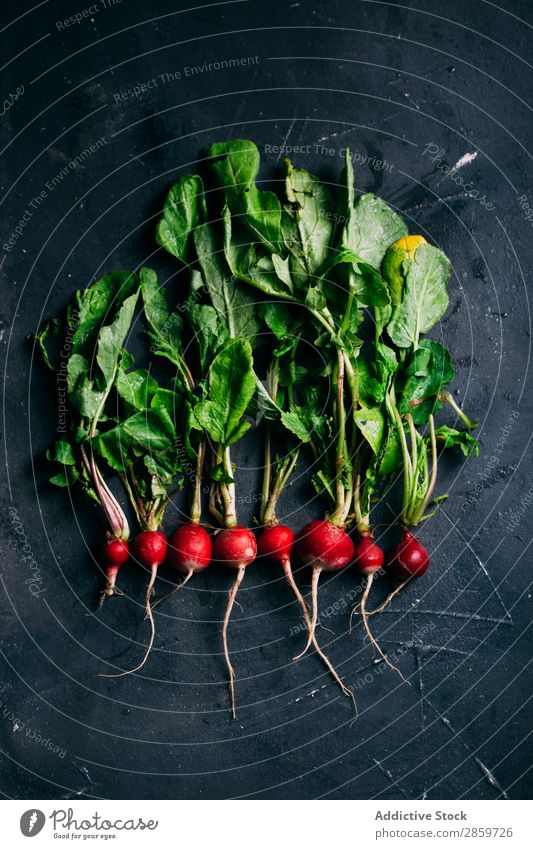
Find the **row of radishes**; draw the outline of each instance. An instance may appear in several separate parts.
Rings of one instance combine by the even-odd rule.
[[[366,632],[375,649],[389,662],[372,635],[366,609],[374,575],[384,564],[384,554],[372,537],[371,511],[397,478],[403,481],[400,543],[390,552],[387,569],[401,582],[375,614],[387,604],[406,581],[425,572],[430,559],[412,531],[434,513],[438,458],[438,445],[459,447],[467,455],[478,450],[469,430],[475,427],[446,389],[455,375],[450,354],[442,344],[425,336],[446,313],[451,265],[443,252],[418,235],[410,235],[400,215],[374,194],[357,194],[349,151],[336,200],[316,177],[286,161],[282,195],[258,187],[259,151],[251,141],[237,140],[210,145],[206,162],[215,186],[207,191],[199,174],[183,174],[169,191],[156,231],[157,243],[179,261],[178,292],[174,293],[174,278],[161,286],[153,269],[111,273],[78,293],[61,318],[49,320],[35,338],[50,369],[64,375],[62,356],[51,359],[52,337],[70,331],[66,385],[70,412],[69,433],[46,454],[57,467],[51,481],[59,486],[78,485],[103,508],[110,530],[104,557],[107,581],[101,600],[116,594],[117,572],[130,555],[128,521],[106,479],[119,477],[141,531],[131,544],[131,555],[150,572],[145,601],[152,632],[142,662],[119,676],[141,669],[156,639],[152,599],[158,567],[166,560],[183,575],[182,584],[214,559],[236,571],[223,622],[223,640],[234,714],[234,675],[227,642],[228,623],[239,585],[256,554],[280,563],[303,613],[308,633],[302,656],[312,644],[344,692],[351,696],[316,640],[317,592],[320,572],[338,570],[353,562],[366,581],[359,608]],[[263,484],[258,517],[259,537],[238,524],[235,473],[231,452],[260,410],[264,417],[259,432],[264,438]],[[316,493],[327,505],[325,519],[308,524],[295,539],[292,530],[279,522],[275,508],[302,454]],[[192,492],[188,519],[168,542],[162,530],[165,511],[188,477]],[[127,345],[139,318],[150,342],[150,368],[137,368]],[[311,603],[308,609],[290,571],[293,545],[302,564],[312,568]],[[208,510],[218,529],[212,541],[203,524],[202,479],[209,481]],[[436,425],[435,417],[446,403],[467,429]],[[346,531],[356,527],[360,537],[356,547]],[[168,309],[168,296],[180,303],[175,313]],[[164,365],[159,382],[157,361]]]
[[[304,649],[294,659],[300,659],[312,644],[323,659],[345,694],[352,696],[317,643],[315,633],[318,616],[317,589],[320,573],[340,570],[353,562],[359,573],[368,579],[361,603],[361,611],[366,629],[374,645],[382,652],[370,633],[365,606],[371,584],[370,577],[384,566],[385,554],[369,534],[362,536],[356,546],[346,531],[327,520],[315,520],[305,526],[296,538],[291,528],[282,524],[273,525],[261,531],[257,540],[251,529],[238,525],[216,533],[213,540],[205,528],[196,522],[182,524],[169,540],[162,531],[143,531],[134,538],[131,547],[133,558],[151,573],[147,594],[147,613],[153,625],[151,597],[158,568],[166,562],[182,576],[181,587],[194,575],[206,569],[213,560],[238,573],[230,591],[222,628],[224,651],[230,679],[232,711],[235,717],[234,671],[230,660],[227,633],[230,616],[237,592],[247,567],[259,556],[280,565],[299,604],[306,622],[308,636]],[[429,553],[409,530],[404,528],[400,542],[390,552],[387,564],[388,571],[402,582],[381,606],[380,611],[410,578],[421,576],[429,566]],[[120,568],[130,558],[130,546],[126,540],[108,539],[104,552],[104,564],[107,583],[102,598],[117,593],[116,580]],[[312,568],[312,602],[310,611],[294,579],[291,563],[294,548],[301,563]],[[137,671],[144,664],[152,647],[155,632],[152,628],[152,636],[142,663],[122,675]]]

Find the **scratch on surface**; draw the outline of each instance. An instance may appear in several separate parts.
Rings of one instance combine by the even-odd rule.
[[[445,196],[432,198],[421,202],[413,206],[404,208],[404,212],[407,213],[422,209],[427,209],[432,207],[441,203],[446,203],[457,200],[463,200],[467,194],[463,192]]]
[[[459,159],[451,169],[448,176],[449,176],[455,173],[461,168],[469,164],[475,160],[478,155],[478,151],[471,153],[466,153],[462,156]]]
[[[84,778],[88,781],[90,785],[93,785],[94,783],[91,777],[87,768],[83,765],[75,764],[78,770]],[[81,792],[83,791],[78,791]]]
[[[448,514],[445,509],[441,507],[441,511],[450,524],[454,529],[464,544],[472,554],[481,568],[489,583],[505,614],[505,618],[509,624],[513,624],[513,620],[510,612],[507,608],[502,598],[485,565],[479,557],[471,545]]]
[[[280,147],[280,153],[278,156],[278,162],[284,154],[284,150],[287,144],[290,135],[295,125],[297,119],[293,118],[290,124],[287,132],[284,138]]]
[[[487,781],[501,793],[505,799],[509,798],[497,780],[493,772],[483,763],[479,757],[475,756],[475,760],[476,762],[487,779]]]
[[[444,646],[437,646],[430,644],[399,641],[390,640],[385,642],[395,645],[403,646],[407,648],[412,648],[417,651],[438,652],[444,652],[453,654],[457,654],[468,657],[473,653]],[[381,658],[377,658],[375,662],[383,662]]]
[[[494,774],[481,760],[478,756],[473,753],[467,743],[461,740],[461,744],[475,762],[490,785],[494,787],[505,800],[510,798],[498,781]],[[434,706],[426,696],[423,696],[424,700],[436,715],[450,731],[455,737],[459,736],[449,719]]]
[[[315,688],[310,691],[303,696],[295,698],[288,703],[289,705],[301,702],[306,698],[313,698],[322,690],[328,687],[328,684],[322,684],[319,688]]]
[[[433,615],[441,617],[447,617],[478,621],[496,624],[503,624],[508,625],[512,624],[508,619],[488,616],[483,616],[476,614],[463,613],[455,611],[420,609],[413,607],[407,610],[392,609],[385,609],[380,612],[380,615],[416,614],[421,615]]]
[[[89,784],[88,786],[83,787],[76,791],[72,791],[72,792],[61,797],[66,800],[70,800],[78,798],[87,793],[90,788]]]
[[[351,128],[340,131],[320,137],[317,141],[317,144],[322,143],[331,139],[332,139],[349,134],[353,132],[353,128]]]
[[[422,733],[426,728],[426,716],[424,708],[424,704],[425,686],[422,673],[423,665],[421,661],[419,648],[416,646],[414,651],[415,657],[415,661],[418,679],[419,702],[420,708],[420,720]],[[424,787],[422,795],[423,800],[427,798],[427,789],[424,782]]]
[[[376,758],[373,758],[374,763],[376,764],[381,771],[389,780],[393,786],[397,788],[404,797],[404,798],[408,799],[410,798],[403,789],[401,785],[395,780],[390,770],[386,769]]]

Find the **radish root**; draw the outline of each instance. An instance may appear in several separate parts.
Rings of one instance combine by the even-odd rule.
[[[155,637],[155,627],[150,600],[154,590],[154,586],[157,573],[157,566],[152,568],[150,581],[147,588],[146,595],[146,617],[149,619],[151,627],[151,636],[144,656],[141,662],[137,666],[132,669],[118,673],[108,674],[102,674],[98,677],[113,678],[117,678],[132,674],[140,670],[146,662],[151,651]]]
[[[286,578],[301,608],[308,631],[308,635],[312,634],[311,641],[317,653],[323,661],[336,682],[342,690],[343,694],[349,696],[356,709],[356,704],[354,694],[346,687],[333,666],[317,642],[316,637],[313,631],[313,626],[307,605],[294,579],[290,562],[288,559],[282,564]]]
[[[106,584],[105,588],[101,591],[99,597],[98,610],[101,610],[103,606],[106,599],[115,596],[121,596],[125,594],[116,587],[115,583],[116,579],[116,575],[111,578],[108,578]]]
[[[302,652],[292,659],[296,661],[300,659],[305,655],[313,641],[315,634],[318,615],[318,608],[317,591],[319,578],[322,571],[320,567],[313,567],[311,590],[311,619],[308,625],[308,637],[307,642]]]
[[[235,675],[233,667],[230,660],[227,636],[227,631],[232,609],[234,604],[236,595],[245,574],[245,566],[238,569],[236,578],[229,594],[223,624],[222,633],[225,659],[229,675],[229,685],[231,700],[231,707],[233,719],[236,719],[234,679]]]
[[[376,614],[381,613],[391,603],[394,598],[406,585],[409,581],[404,581],[389,594],[385,600],[379,607],[372,611],[367,611],[367,616],[372,616]]]
[[[176,592],[182,589],[187,583],[194,573],[194,570],[190,569],[187,573],[184,579],[165,595],[154,603],[151,607],[152,611],[159,605],[170,597]],[[148,618],[146,614],[145,619]]]
[[[371,631],[368,622],[368,616],[366,610],[366,605],[373,581],[373,572],[367,577],[365,590],[361,601],[360,610],[365,630],[371,643],[381,656],[384,661],[392,670],[396,671],[405,683],[409,683],[402,673],[389,659],[383,651]]]

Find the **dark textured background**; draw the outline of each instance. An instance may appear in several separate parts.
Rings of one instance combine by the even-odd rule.
[[[528,298],[532,229],[518,198],[533,193],[531,178],[532,7],[528,0],[384,2],[353,0],[212,3],[187,10],[184,3],[107,2],[82,21],[59,31],[55,23],[86,7],[82,1],[10,6],[3,30],[2,99],[25,87],[2,117],[2,246],[28,208],[33,212],[11,252],[2,249],[5,456],[9,469],[2,477],[2,579],[0,713],[3,794],[10,797],[197,798],[472,798],[531,797],[531,647],[530,628],[531,454],[530,316]],[[161,610],[155,649],[142,674],[111,682],[97,673],[131,666],[140,658],[147,636],[141,605],[145,577],[139,569],[124,570],[121,583],[128,596],[94,615],[99,576],[92,561],[105,527],[98,511],[47,486],[39,457],[53,437],[58,418],[53,383],[34,362],[24,337],[65,304],[75,290],[109,269],[151,262],[177,298],[173,264],[154,252],[153,222],[168,186],[177,176],[194,167],[204,144],[226,137],[251,137],[260,145],[310,144],[310,152],[295,159],[333,184],[338,178],[343,147],[387,163],[382,169],[356,163],[357,189],[378,191],[453,259],[450,308],[439,331],[455,355],[458,397],[480,422],[480,458],[469,463],[453,455],[443,461],[439,492],[451,492],[444,509],[422,533],[432,553],[432,571],[401,596],[375,626],[385,648],[394,654],[411,687],[376,662],[358,626],[349,634],[347,609],[360,583],[351,569],[322,582],[320,597],[323,618],[322,642],[359,701],[358,720],[315,656],[290,664],[303,635],[289,635],[300,620],[280,575],[262,564],[250,568],[230,634],[238,676],[239,721],[231,721],[219,633],[229,575],[215,567]],[[242,517],[251,519],[258,444],[252,435],[238,456]],[[303,477],[286,496],[284,510],[295,528],[323,509],[311,496]],[[73,171],[33,211],[30,202],[63,167],[98,138],[101,149]],[[30,569],[7,508],[15,508],[43,580],[39,597],[29,592]],[[184,68],[230,58],[259,57],[250,67],[185,76]],[[115,93],[157,77],[158,86],[117,104]],[[439,145],[441,164],[458,168],[450,177],[424,152],[429,144]],[[278,156],[266,154],[263,176],[279,177]],[[182,77],[163,84],[159,75],[178,72]],[[470,198],[453,177],[468,183]]]

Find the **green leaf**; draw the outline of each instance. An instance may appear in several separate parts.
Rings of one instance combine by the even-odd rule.
[[[90,368],[89,362],[85,357],[80,354],[72,354],[69,359],[67,366],[67,388],[69,393],[73,392],[80,379],[88,376]]]
[[[230,475],[229,475],[225,466],[223,463],[218,463],[213,469],[211,473],[211,477],[213,481],[220,483],[229,484],[234,483],[234,478]]]
[[[98,337],[96,355],[96,361],[104,378],[104,384],[106,388],[114,380],[118,362],[125,339],[130,329],[137,300],[138,292],[125,299],[113,323],[102,328]]]
[[[388,333],[393,342],[400,348],[417,347],[420,335],[429,331],[445,314],[448,304],[446,288],[451,272],[450,262],[441,250],[429,245],[421,245],[416,251],[413,259],[405,261],[408,268],[406,276],[402,302],[393,309],[392,318],[388,326]]]
[[[330,192],[318,179],[303,169],[294,169],[288,162],[288,171],[286,179],[286,192],[288,204],[284,221],[285,231],[285,241],[292,256],[291,269],[292,275],[300,279],[300,285],[305,284],[305,278],[314,277],[328,259],[333,228],[332,218],[334,207]]]
[[[380,267],[383,257],[389,246],[408,232],[405,222],[387,203],[372,194],[365,194],[355,199],[354,174],[350,151],[346,147],[345,156],[345,166],[341,179],[341,201],[339,209],[339,219],[344,222],[341,246],[350,249],[376,269]]]
[[[444,442],[444,448],[457,447],[462,451],[465,456],[473,455],[478,456],[479,450],[478,441],[466,431],[460,431],[454,428],[443,425],[436,430],[437,441]]]
[[[430,414],[435,412],[441,406],[437,396],[455,376],[450,354],[444,346],[434,340],[424,339],[410,357],[405,367],[405,383],[398,406],[400,414],[411,412],[415,424],[421,424],[427,421]]]
[[[146,452],[164,452],[169,450],[174,444],[176,437],[175,427],[169,413],[162,407],[156,407],[136,413],[123,422],[121,426],[125,433]]]
[[[139,370],[126,373],[122,368],[118,369],[115,385],[118,393],[125,403],[129,411],[135,411],[147,408],[150,404],[153,397],[159,388],[157,383],[147,370]]]
[[[76,383],[75,387],[70,393],[70,402],[73,408],[77,410],[82,418],[92,420],[96,415],[105,397],[105,389],[100,390],[96,385],[95,380],[91,378],[86,373],[80,375]]]
[[[238,440],[249,427],[248,423],[241,421],[255,391],[256,384],[253,367],[251,344],[245,339],[236,339],[229,342],[215,358],[209,372],[209,397],[195,406],[194,411],[195,417],[213,440],[227,446]]]
[[[159,285],[155,271],[148,268],[142,268],[140,272],[140,285],[143,307],[147,322],[151,330],[157,334],[161,334],[168,323],[169,317],[169,311],[165,294],[163,287]]]
[[[227,205],[233,214],[242,217],[243,222],[262,243],[273,253],[279,253],[282,241],[280,225],[281,221],[281,204],[276,195],[269,191],[260,191],[256,185],[260,162],[259,151],[253,142],[245,140],[233,140],[214,144],[207,148],[206,153],[210,160],[210,167],[224,192]]]
[[[50,448],[46,452],[47,459],[52,462],[58,462],[62,464],[71,466],[76,463],[73,446],[68,442],[64,440],[59,440]]]
[[[158,386],[150,401],[150,407],[155,408],[163,408],[174,421],[176,417],[178,398],[175,392],[167,389],[159,388]]]
[[[291,312],[287,305],[283,303],[270,301],[262,303],[258,306],[258,311],[268,327],[278,340],[284,340],[293,337],[293,332],[294,320]]]
[[[291,294],[293,290],[293,283],[290,275],[289,262],[289,258],[282,259],[279,255],[274,253],[271,258],[275,272],[279,280],[283,282],[288,290]]]
[[[228,340],[228,333],[226,327],[221,324],[218,313],[213,306],[198,304],[192,299],[186,304],[186,311],[198,348],[200,363],[203,374],[218,351]]]
[[[335,502],[335,480],[323,470],[320,470],[312,476],[312,482],[316,492],[320,497],[325,495],[329,497],[334,504]]]
[[[251,285],[265,294],[286,299],[292,300],[292,281],[288,272],[284,274],[285,265],[278,255],[274,254],[270,256],[258,254],[256,246],[249,243],[249,237],[243,235],[239,237],[235,235],[234,223],[228,205],[223,208],[222,216],[224,231],[224,247],[225,257],[232,275],[238,279]]]
[[[194,257],[193,248],[193,233],[195,228],[207,219],[207,213],[204,194],[204,187],[201,178],[196,175],[184,175],[171,188],[164,203],[162,219],[158,222],[156,230],[156,242],[187,265],[191,263]]]
[[[379,408],[366,407],[362,407],[354,411],[353,415],[355,423],[370,446],[375,454],[378,453],[382,444],[385,424],[383,414]]]
[[[376,269],[380,267],[383,258],[389,246],[408,232],[405,222],[385,201],[372,194],[364,194],[357,198],[343,233],[343,246],[349,248],[364,260]]]
[[[69,310],[69,318],[70,326],[74,331],[71,344],[71,354],[81,353],[88,357],[92,356],[93,344],[103,325],[107,323],[111,323],[116,312],[125,300],[135,293],[138,287],[138,275],[127,271],[111,272],[76,295],[76,307]]]
[[[308,430],[305,412],[300,408],[296,406],[292,407],[290,412],[283,412],[281,415],[281,421],[286,428],[302,442],[307,443],[311,442],[312,438],[312,433]]]
[[[49,478],[50,483],[62,488],[68,487],[75,483],[79,478],[79,474],[76,468],[71,467],[67,467],[62,471],[57,473]]]
[[[170,415],[162,406],[137,412],[112,429],[96,437],[92,442],[95,451],[103,457],[114,470],[123,473],[129,464],[135,456],[142,457],[146,455],[162,455],[169,454],[174,457],[176,446],[176,431]]]
[[[363,406],[371,406],[379,404],[383,401],[386,389],[386,385],[377,379],[374,368],[374,364],[369,362],[366,357],[359,355],[353,364],[354,372],[354,381],[358,399]]]
[[[378,460],[377,474],[382,477],[386,477],[399,471],[402,467],[402,452],[396,426],[389,422],[389,428],[385,439],[382,445]]]
[[[61,331],[62,323],[59,318],[52,318],[47,320],[39,331],[31,337],[34,341],[46,367],[51,370],[54,371],[56,367],[51,363],[46,343],[49,337],[57,337]]]
[[[218,245],[214,228],[204,223],[195,229],[194,236],[197,253],[202,272],[203,281],[219,320],[226,329],[229,336],[233,338],[240,337],[254,339],[260,331],[260,324],[255,313],[255,294],[234,280],[224,260],[223,244]]]
[[[141,291],[145,316],[150,329],[149,336],[152,343],[151,350],[155,355],[165,357],[173,364],[181,368],[182,364],[182,344],[184,329],[184,322],[182,316],[176,312],[170,314],[163,286],[159,285],[155,272],[150,269],[144,268],[140,271]]]
[[[349,264],[352,268],[354,273],[349,277],[355,293],[358,303],[363,306],[385,306],[390,302],[388,288],[377,269],[373,267],[360,256],[350,249],[344,248],[329,259],[322,271],[321,279],[325,278],[334,268],[342,264]]]

